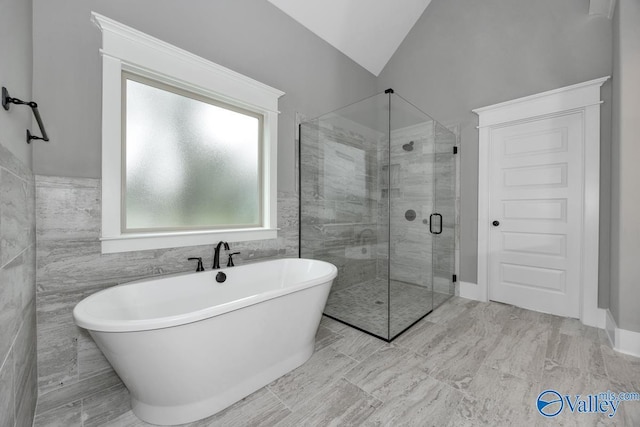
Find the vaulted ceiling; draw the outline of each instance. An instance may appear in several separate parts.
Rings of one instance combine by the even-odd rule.
[[[376,76],[380,73],[413,26],[432,0],[271,0],[267,0],[314,33],[329,43]]]

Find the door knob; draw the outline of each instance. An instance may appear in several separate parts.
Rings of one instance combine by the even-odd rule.
[[[496,227],[500,225],[500,222],[496,220],[495,219],[492,223],[492,225]]]

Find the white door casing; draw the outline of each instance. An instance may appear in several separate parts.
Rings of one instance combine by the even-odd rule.
[[[478,249],[478,284],[461,282],[460,289],[461,296],[488,302],[490,294],[489,289],[490,274],[489,261],[493,250],[491,237],[493,232],[491,213],[492,197],[492,151],[493,137],[502,135],[499,129],[547,120],[552,121],[579,117],[580,122],[578,126],[582,131],[580,136],[581,142],[581,206],[577,214],[581,220],[576,220],[571,212],[567,233],[578,233],[579,247],[578,254],[568,260],[579,263],[577,297],[578,315],[583,324],[599,327],[605,326],[605,310],[598,309],[598,249],[599,203],[600,133],[600,88],[609,77],[605,77],[590,81],[474,110],[479,116]],[[563,173],[561,167],[554,172],[549,170],[547,179],[552,181]],[[530,178],[536,174],[520,173],[520,180]],[[537,206],[537,210],[544,210],[543,206]]]

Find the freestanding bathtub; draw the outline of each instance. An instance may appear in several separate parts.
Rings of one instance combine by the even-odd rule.
[[[143,421],[162,425],[186,423],[207,417],[227,407],[304,363],[313,354],[315,334],[333,281],[337,274],[336,267],[326,262],[304,259],[280,259],[211,271],[158,277],[116,286],[93,294],[76,305],[73,314],[77,325],[88,330],[95,341],[129,390],[133,412]],[[228,275],[225,282],[217,283],[214,276],[221,271]]]

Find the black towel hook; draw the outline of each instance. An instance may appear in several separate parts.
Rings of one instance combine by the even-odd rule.
[[[27,143],[29,143],[33,140],[38,140],[49,141],[49,139],[45,129],[40,115],[38,109],[37,103],[32,101],[28,102],[23,101],[17,98],[14,98],[10,96],[6,87],[2,87],[2,105],[4,109],[8,111],[10,107],[10,104],[22,105],[26,105],[30,107],[35,117],[43,137],[36,136],[31,134],[31,132],[27,129],[26,133],[27,137]]]

